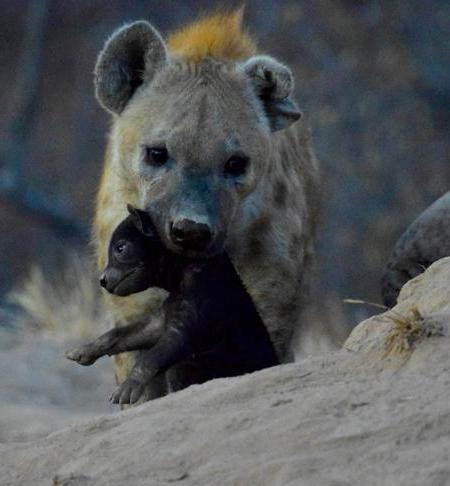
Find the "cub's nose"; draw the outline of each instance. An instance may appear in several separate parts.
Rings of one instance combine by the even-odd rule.
[[[99,280],[100,284],[103,288],[106,288],[107,282],[106,275],[104,274],[102,274]]]
[[[212,233],[210,227],[206,224],[197,222],[184,218],[172,222],[170,229],[170,236],[173,243],[185,249],[200,250],[200,251],[206,248],[212,239]]]

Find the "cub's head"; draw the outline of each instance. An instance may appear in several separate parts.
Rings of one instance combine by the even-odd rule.
[[[192,256],[211,256],[222,251],[231,228],[237,224],[236,215],[245,198],[254,191],[265,175],[270,161],[272,132],[286,128],[301,116],[292,98],[293,82],[291,70],[269,56],[256,56],[243,60],[220,60],[205,56],[199,60],[173,53],[157,31],[148,22],[140,21],[121,28],[108,40],[98,59],[95,72],[96,92],[101,105],[114,115],[113,148],[114,166],[138,197],[136,203],[149,212],[165,245],[174,251]]]
[[[139,292],[153,286],[160,286],[159,277],[159,269],[161,258],[165,257],[166,253],[157,235],[156,230],[147,213],[128,206],[130,215],[116,228],[112,235],[109,246],[107,267],[100,279],[100,283],[108,292],[120,296],[124,296]]]

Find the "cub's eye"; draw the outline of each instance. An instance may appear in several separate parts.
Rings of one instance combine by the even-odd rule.
[[[163,166],[168,161],[169,157],[167,149],[163,147],[160,148],[156,147],[145,147],[144,159],[147,164],[158,167]]]
[[[127,243],[125,242],[121,242],[116,245],[115,250],[117,253],[121,254],[125,252],[127,248]]]
[[[233,177],[237,177],[242,175],[246,173],[248,167],[249,161],[248,157],[235,155],[235,156],[230,157],[227,161],[224,166],[224,174]]]
[[[114,258],[121,263],[133,263],[138,257],[137,252],[135,246],[131,243],[125,240],[121,240],[116,243],[113,250],[114,254]]]

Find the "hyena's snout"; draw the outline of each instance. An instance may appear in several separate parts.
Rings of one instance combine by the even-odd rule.
[[[173,243],[185,250],[204,251],[209,245],[213,238],[213,234],[212,230],[208,224],[197,222],[183,217],[175,220],[170,223],[170,238]]]

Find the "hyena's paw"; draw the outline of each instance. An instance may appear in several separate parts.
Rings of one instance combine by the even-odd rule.
[[[70,351],[66,353],[66,358],[67,358],[80,364],[80,365],[87,366],[92,365],[99,357],[93,348],[88,344],[75,349]]]
[[[114,404],[124,405],[125,404],[133,404],[137,402],[142,395],[145,389],[145,383],[129,377],[126,381],[121,384],[111,396],[110,401]]]

